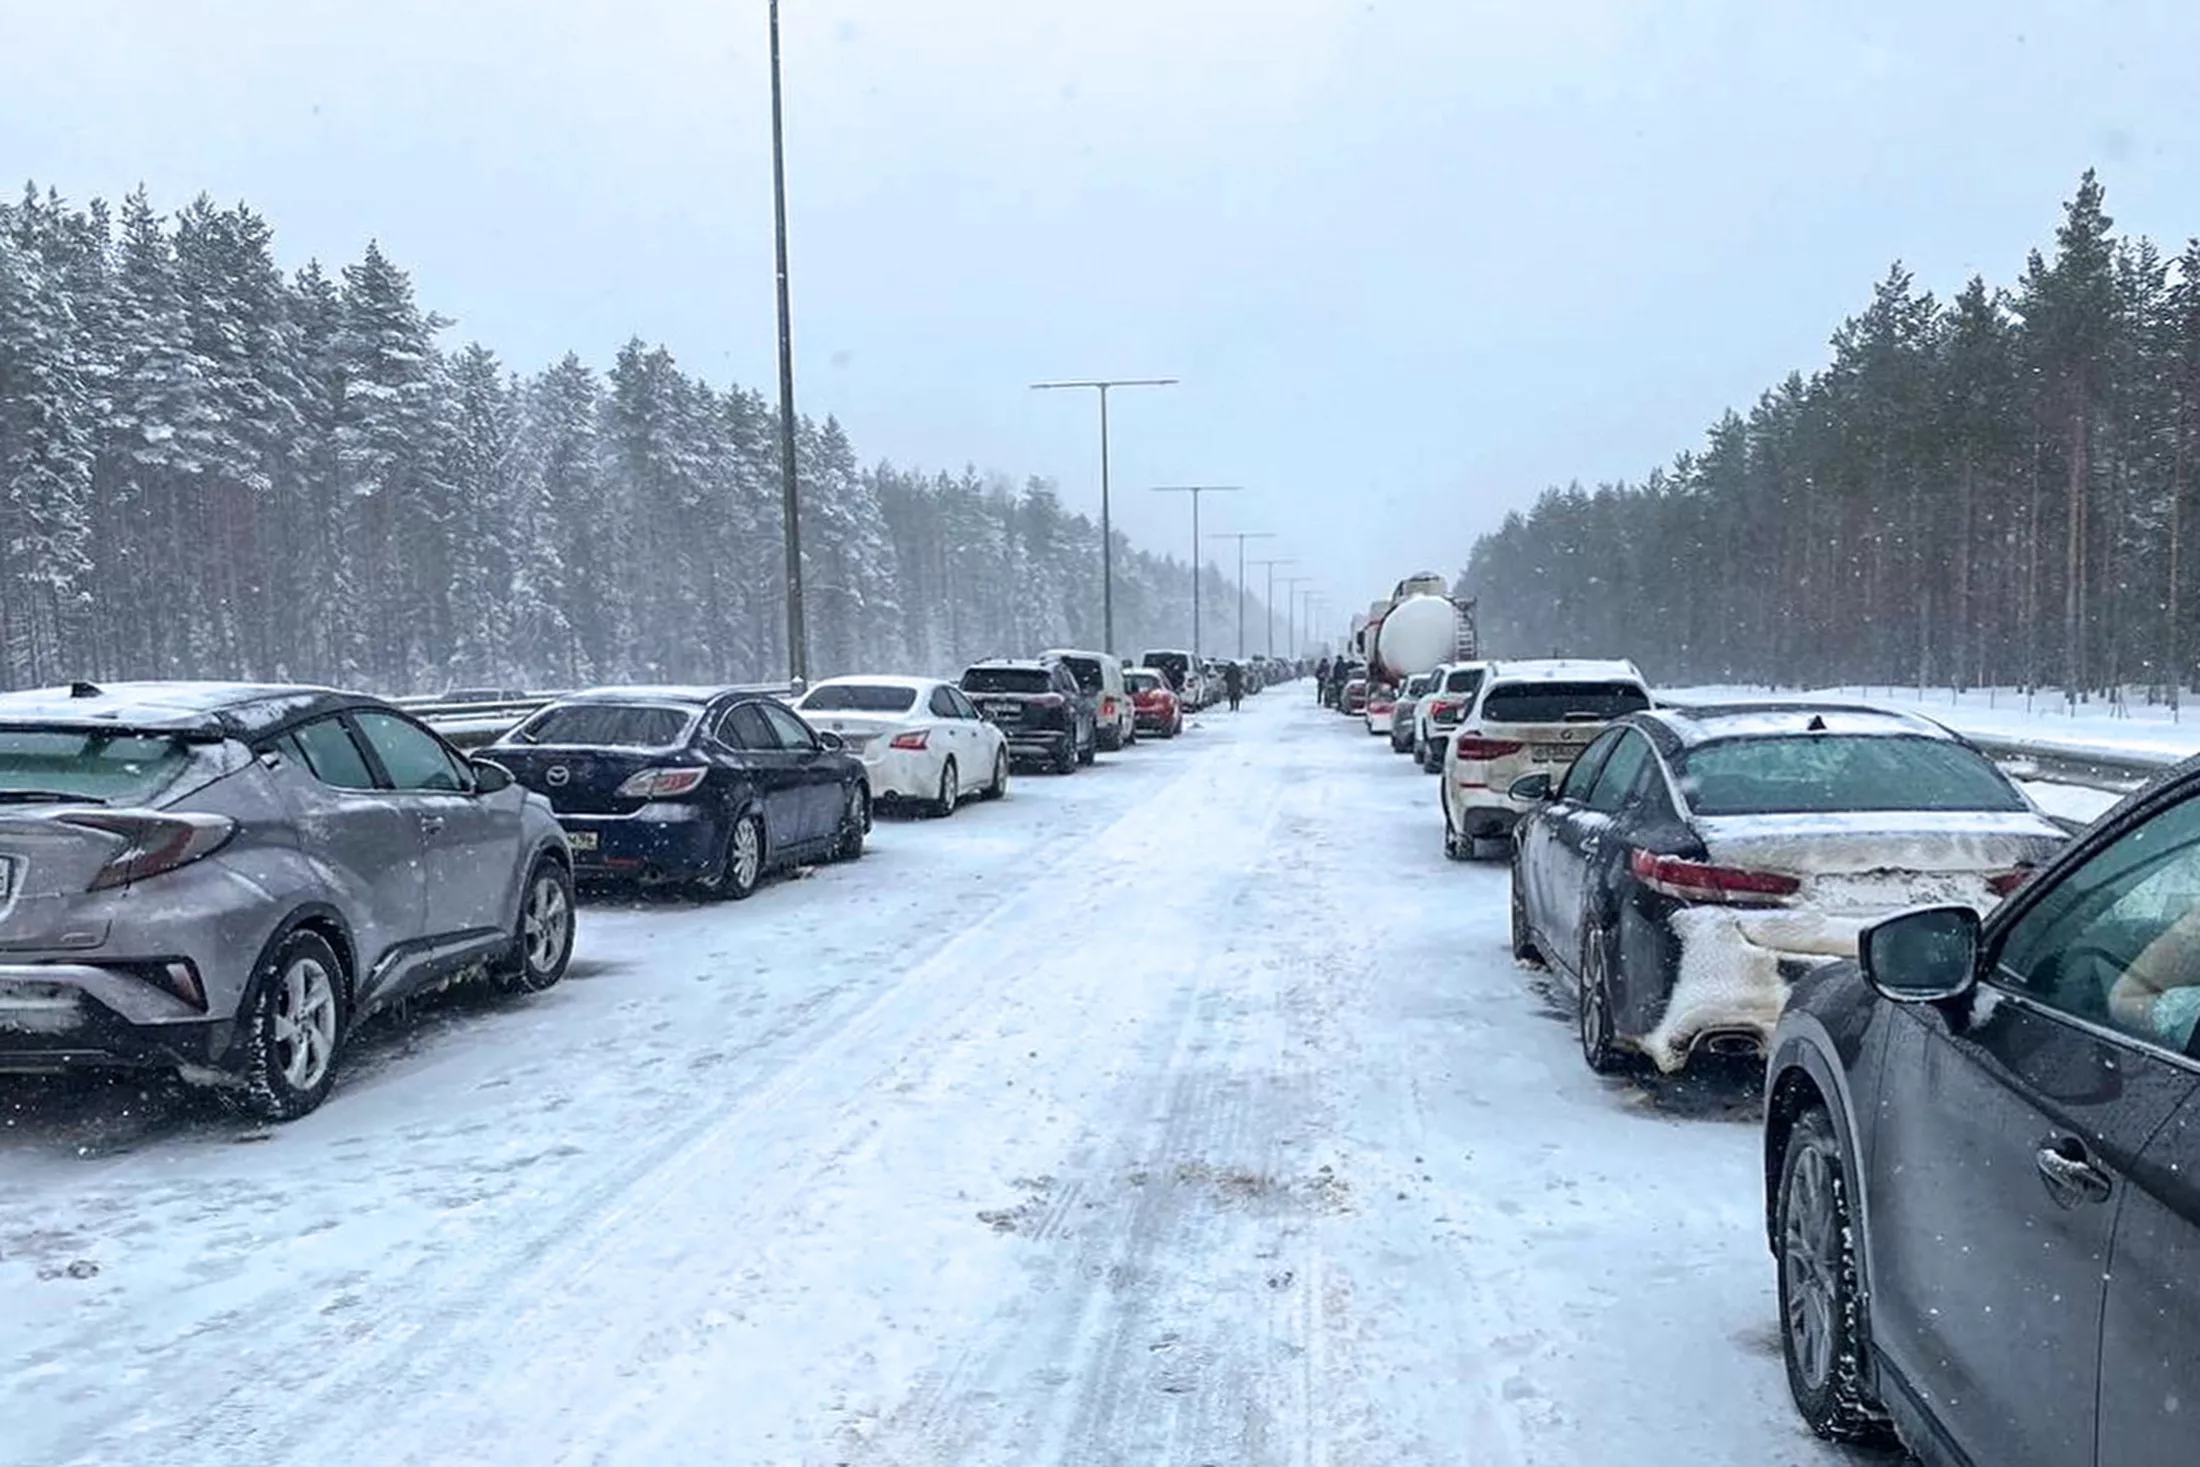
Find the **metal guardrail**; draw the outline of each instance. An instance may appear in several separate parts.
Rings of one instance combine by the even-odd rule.
[[[567,694],[563,692],[541,692],[518,698],[489,701],[450,700],[436,697],[411,697],[391,700],[434,729],[457,748],[477,748],[491,743],[534,713]],[[789,683],[728,685],[741,691],[766,694],[782,698],[791,696],[794,688]]]
[[[2106,751],[2015,736],[1965,733],[1965,737],[2016,777],[2094,789],[2117,794],[2133,793],[2161,774],[2185,762],[2188,756],[2141,749]]]

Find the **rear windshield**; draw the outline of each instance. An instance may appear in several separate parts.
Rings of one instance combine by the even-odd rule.
[[[523,724],[512,736],[516,742],[541,745],[641,748],[665,748],[681,744],[700,710],[666,705],[599,703],[575,703],[550,707]]]
[[[1428,675],[1419,675],[1410,679],[1405,686],[1404,695],[1408,697],[1418,698],[1427,692],[1431,680]]]
[[[1158,690],[1162,685],[1161,677],[1152,673],[1131,673],[1126,676],[1126,685],[1130,691],[1149,691]]]
[[[1471,694],[1478,690],[1485,674],[1478,669],[1455,670],[1448,674],[1445,685],[1445,690],[1450,693]]]
[[[1696,813],[1707,816],[1784,813],[1931,811],[2018,811],[2028,808],[2019,792],[1984,756],[1966,746],[1945,740],[1911,736],[1827,734],[1720,740],[1689,750],[1675,765],[1683,795]]]
[[[25,730],[0,730],[0,806],[42,796],[56,796],[114,804],[146,803],[196,770],[207,778],[218,772],[209,754],[220,746],[194,743],[170,737],[114,734],[100,732]]]
[[[1070,671],[1082,689],[1089,692],[1100,692],[1104,686],[1104,676],[1101,664],[1095,659],[1066,657],[1061,660]]]
[[[1043,669],[1011,668],[970,668],[964,673],[961,686],[966,693],[1042,694],[1051,691],[1052,685],[1049,673]]]
[[[1180,674],[1189,666],[1189,659],[1187,655],[1167,652],[1149,652],[1143,660],[1152,667]]]
[[[797,705],[806,712],[900,713],[914,708],[916,694],[913,689],[888,685],[844,684],[815,687]]]
[[[1480,716],[1484,723],[1559,723],[1571,721],[1605,721],[1652,706],[1646,692],[1637,685],[1609,682],[1538,682],[1493,688],[1484,699]]]

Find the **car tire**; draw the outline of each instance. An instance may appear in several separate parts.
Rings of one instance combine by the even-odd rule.
[[[843,810],[840,827],[830,857],[836,863],[854,862],[862,857],[871,821],[870,799],[867,785],[851,785]]]
[[[961,792],[959,770],[956,760],[950,755],[943,763],[936,795],[929,805],[929,812],[936,818],[950,818],[960,805]]]
[[[1444,814],[1444,854],[1449,861],[1466,862],[1471,858],[1472,840],[1455,831],[1447,805]]]
[[[1426,738],[1417,737],[1414,746],[1414,759],[1424,769],[1430,768],[1430,744]]]
[[[251,990],[252,998],[243,1018],[244,1066],[235,1104],[246,1114],[261,1121],[280,1122],[298,1119],[316,1109],[329,1094],[345,1036],[342,962],[326,938],[309,928],[290,932],[267,958]]]
[[[1870,1350],[1846,1166],[1832,1120],[1824,1107],[1813,1105],[1798,1117],[1788,1137],[1780,1172],[1774,1224],[1782,1348],[1791,1395],[1800,1413],[1816,1435],[1833,1441],[1877,1445],[1893,1440],[1888,1418],[1872,1392],[1865,1366]]]
[[[1055,754],[1053,765],[1054,771],[1060,775],[1074,774],[1082,762],[1077,754],[1075,734],[1066,735]]]
[[[728,833],[722,867],[712,892],[716,897],[736,901],[744,900],[753,894],[761,882],[768,858],[768,831],[760,816],[750,812],[739,817]]]
[[[1083,745],[1078,754],[1078,762],[1083,765],[1091,765],[1095,762],[1098,751],[1098,738],[1097,727],[1095,727],[1090,740]]]
[[[983,796],[988,800],[998,800],[1004,798],[1008,791],[1010,772],[1010,763],[1005,749],[997,751],[992,780]]]
[[[1611,1004],[1609,940],[1602,928],[1592,928],[1584,944],[1577,988],[1577,1035],[1586,1066],[1598,1075],[1617,1075],[1631,1068],[1631,1054],[1618,1045]]]
[[[1516,962],[1537,967],[1545,966],[1528,922],[1524,890],[1517,859],[1510,869],[1510,939],[1512,955]]]
[[[554,986],[564,977],[575,943],[575,897],[572,876],[560,862],[547,858],[536,861],[522,890],[520,915],[510,954],[491,974],[497,987],[510,993],[536,993]]]

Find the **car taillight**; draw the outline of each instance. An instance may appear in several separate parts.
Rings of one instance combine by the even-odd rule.
[[[1637,849],[1632,852],[1631,867],[1636,878],[1654,891],[1686,902],[1741,905],[1779,905],[1798,892],[1801,884],[1797,878],[1779,873],[1715,865]]]
[[[929,732],[925,729],[898,734],[890,742],[890,748],[898,750],[908,750],[921,751],[928,747]]]
[[[1442,719],[1454,715],[1460,711],[1460,705],[1450,702],[1441,700],[1430,703],[1428,710],[1431,719]]]
[[[2034,868],[2026,866],[1993,874],[1988,877],[1986,883],[1991,893],[1998,898],[2005,898],[2021,887],[2033,873]]]
[[[687,794],[700,787],[709,771],[702,767],[645,769],[628,778],[615,793],[621,798],[650,800]]]
[[[1061,694],[1049,693],[1032,697],[1028,701],[1029,706],[1047,709],[1058,709],[1065,706],[1066,700]]]
[[[1488,739],[1481,736],[1479,732],[1471,731],[1460,734],[1455,744],[1455,753],[1459,759],[1485,761],[1511,755],[1520,751],[1524,746],[1520,741]]]
[[[117,836],[125,842],[123,849],[109,859],[89,884],[88,891],[108,889],[173,870],[219,850],[235,833],[237,823],[225,817],[201,814],[112,812],[104,811],[60,816],[64,823]]]

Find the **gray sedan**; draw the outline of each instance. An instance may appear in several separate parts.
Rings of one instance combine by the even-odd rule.
[[[0,1071],[35,1072],[106,1066],[164,1067],[218,1085],[250,1113],[272,1120],[305,1115],[326,1097],[346,1039],[361,1020],[423,990],[477,973],[515,991],[544,990],[562,978],[573,946],[574,912],[567,844],[547,805],[493,765],[472,762],[397,708],[372,698],[311,688],[183,683],[82,685],[0,696]]]

